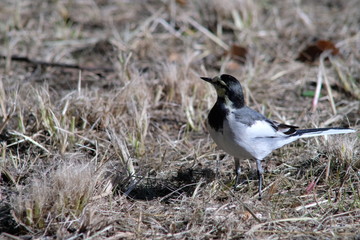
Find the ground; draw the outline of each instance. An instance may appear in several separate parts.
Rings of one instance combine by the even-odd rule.
[[[360,118],[360,44],[358,0],[338,1],[322,0],[318,1],[184,0],[145,1],[87,0],[25,0],[21,1],[3,0],[0,4],[0,153],[0,239],[281,239],[360,239],[360,153],[359,138]],[[238,78],[244,89],[247,104],[271,119],[304,128],[325,127],[351,127],[357,133],[300,140],[273,152],[264,162],[264,197],[260,202],[257,197],[257,179],[252,160],[241,161],[243,184],[234,189],[233,159],[215,146],[206,129],[205,119],[216,99],[215,90],[199,77],[213,77],[221,73],[228,73]]]

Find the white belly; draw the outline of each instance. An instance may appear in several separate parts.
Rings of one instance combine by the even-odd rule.
[[[237,158],[242,159],[250,159],[254,158],[252,154],[250,152],[246,144],[241,144],[241,142],[245,142],[241,140],[239,145],[239,141],[234,141],[234,139],[239,139],[239,136],[241,136],[241,133],[239,132],[236,133],[232,131],[228,124],[224,124],[222,132],[217,132],[213,129],[209,127],[208,127],[210,135],[214,141],[218,146],[220,148],[229,154]]]
[[[279,135],[270,125],[263,121],[259,121],[250,126],[240,123],[234,119],[228,119],[229,121],[224,121],[222,132],[217,132],[213,129],[209,127],[209,133],[215,142],[222,150],[235,157],[241,159],[257,159],[262,160],[274,150],[286,144],[297,139],[291,139],[293,138],[284,139],[283,134]],[[231,118],[234,115],[230,114],[227,118]]]

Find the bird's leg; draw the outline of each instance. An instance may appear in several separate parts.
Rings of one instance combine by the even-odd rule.
[[[259,200],[261,200],[262,196],[262,188],[263,176],[263,172],[264,172],[261,164],[261,160],[257,159],[256,158],[256,163],[258,176],[259,180],[258,185],[259,196]]]
[[[234,187],[235,187],[239,184],[240,174],[241,173],[240,162],[239,158],[234,158],[235,164],[235,173],[236,177],[235,179],[235,183]]]

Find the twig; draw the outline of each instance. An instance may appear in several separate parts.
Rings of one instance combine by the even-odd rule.
[[[303,217],[297,217],[293,218],[290,218],[278,219],[271,221],[263,223],[262,223],[255,225],[252,226],[251,229],[246,232],[245,235],[250,235],[252,234],[262,227],[268,224],[274,224],[284,222],[289,222],[306,221],[314,221],[318,222],[318,220],[317,218]]]
[[[211,32],[206,28],[204,27],[193,19],[191,18],[187,18],[187,22],[189,23],[199,31],[203,33],[206,36],[217,44],[221,47],[226,50],[229,50],[229,46],[218,37]]]
[[[48,150],[43,146],[30,137],[16,131],[10,131],[9,134],[16,136],[18,136],[24,138],[25,141],[28,141],[40,148],[44,150],[46,153],[50,153],[50,151]],[[13,143],[7,146],[11,146],[16,144],[22,141],[21,139],[20,141]]]
[[[325,86],[328,93],[329,100],[330,102],[333,113],[335,116],[337,113],[337,112],[333,96],[330,84],[325,70],[324,63],[324,58],[320,58],[320,67],[322,70]],[[330,57],[330,54],[329,55]]]
[[[312,104],[312,112],[315,112],[316,110],[320,95],[321,87],[322,87],[323,77],[322,70],[323,69],[319,68],[317,77],[317,81],[316,88]]]
[[[257,222],[262,223],[264,222],[258,218],[254,212],[248,205],[238,198],[232,190],[227,186],[222,183],[221,183],[223,187],[225,187],[233,197],[235,197],[238,202],[246,209],[244,210],[247,210]]]
[[[320,59],[320,64],[317,78],[317,82],[315,94],[313,100],[312,111],[315,112],[317,107],[320,96],[320,93],[323,82],[324,80],[328,95],[329,99],[333,113],[335,114],[337,113],[333,97],[331,89],[326,73],[324,66],[324,59],[330,56],[330,52],[329,51],[325,51],[325,52],[321,54]]]
[[[172,195],[177,193],[181,193],[180,191],[185,188],[187,187],[191,187],[192,186],[197,185],[197,183],[189,183],[191,184],[187,184],[178,188],[170,193],[166,195],[159,200],[159,202],[161,202],[168,198]]]
[[[16,61],[29,63],[34,65],[38,65],[52,67],[66,68],[83,70],[86,71],[99,71],[110,72],[114,72],[114,69],[112,68],[100,67],[88,67],[75,64],[58,63],[43,61],[31,59],[25,56],[12,55],[10,58],[12,61]],[[7,59],[7,56],[1,55],[0,54],[0,58]]]
[[[316,202],[311,203],[306,205],[302,205],[298,207],[295,208],[296,211],[304,210],[310,208],[321,205],[321,204],[328,203],[328,201],[329,203],[329,199],[325,199],[327,200],[324,200]],[[330,200],[331,201],[332,201],[335,199],[333,198],[331,199]]]
[[[19,240],[21,240],[21,238],[7,233],[3,232],[4,233],[0,234],[8,239]]]

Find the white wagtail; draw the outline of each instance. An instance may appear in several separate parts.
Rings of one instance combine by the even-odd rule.
[[[261,165],[261,161],[274,150],[301,138],[325,135],[349,133],[355,132],[355,130],[347,128],[328,128],[306,129],[298,129],[298,127],[279,123],[268,119],[266,117],[245,105],[242,87],[238,80],[230,75],[224,74],[213,78],[202,77],[200,78],[210,83],[215,87],[217,94],[217,100],[210,112],[207,120],[209,133],[217,145],[223,150],[234,157],[235,163],[235,172],[236,176],[235,185],[239,184],[240,166],[239,159],[252,159],[256,161],[257,171],[259,179],[258,189],[259,191],[259,199],[261,199],[262,189],[262,179],[263,169]]]

